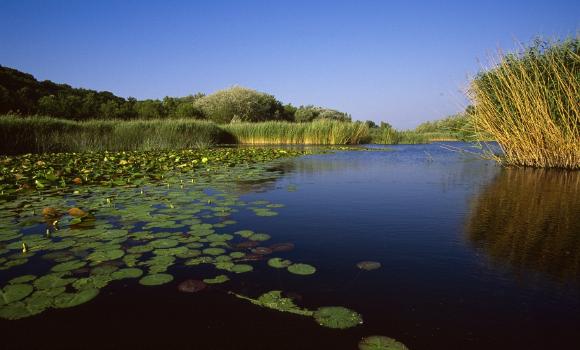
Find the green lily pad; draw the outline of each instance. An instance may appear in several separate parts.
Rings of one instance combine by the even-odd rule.
[[[75,278],[62,278],[66,275],[62,273],[50,273],[52,274],[45,275],[36,279],[33,283],[35,288],[39,290],[51,289],[59,287],[63,287],[75,281]]]
[[[33,287],[28,284],[12,284],[7,286],[0,290],[0,305],[7,304],[23,299],[29,295],[33,292]]]
[[[253,231],[249,230],[239,230],[241,231],[236,231],[235,234],[239,235],[244,238],[248,238],[255,234]]]
[[[270,235],[263,233],[255,233],[249,237],[250,240],[257,241],[265,241],[270,239],[271,237]]]
[[[119,259],[119,258],[123,257],[124,253],[124,251],[119,249],[112,249],[110,250],[98,250],[92,253],[88,256],[87,255],[87,259],[92,261],[95,262],[101,262]]]
[[[112,281],[112,277],[110,275],[102,274],[100,275],[94,275],[87,277],[78,279],[72,283],[73,287],[78,290],[93,289],[100,289],[105,287]]]
[[[215,256],[224,254],[226,252],[225,249],[219,248],[207,248],[202,251],[202,253],[207,255],[211,255]]]
[[[272,258],[268,260],[267,264],[271,267],[279,269],[288,267],[293,264],[292,263],[290,260],[287,260],[279,258]]]
[[[86,265],[85,261],[74,260],[76,261],[69,261],[58,264],[54,266],[50,269],[54,272],[63,272],[67,271],[74,270],[84,267]]]
[[[11,320],[15,320],[24,318],[32,316],[37,314],[43,311],[45,309],[32,307],[27,305],[22,302],[16,302],[0,307],[0,318]]]
[[[54,307],[59,308],[67,308],[77,306],[81,304],[85,303],[95,298],[99,293],[99,289],[85,289],[75,293],[64,293],[60,294],[54,298]]]
[[[304,309],[299,307],[294,303],[292,299],[288,298],[282,297],[281,291],[275,290],[262,294],[258,299],[254,299],[244,296],[238,294],[234,294],[239,298],[250,301],[252,303],[259,306],[268,308],[283,312],[287,312],[304,316],[311,316],[314,314],[312,310]]]
[[[21,276],[14,278],[7,283],[9,284],[19,284],[31,282],[37,278],[35,275],[24,275],[22,276]]]
[[[155,249],[162,248],[171,248],[176,246],[180,243],[176,240],[172,239],[160,239],[152,241],[148,244]]]
[[[139,280],[139,283],[146,286],[153,286],[165,284],[170,282],[173,280],[173,276],[169,274],[161,273],[156,273],[158,274],[153,274],[147,275],[143,277]]]
[[[138,278],[142,276],[144,272],[140,269],[136,268],[123,268],[117,271],[116,271],[111,274],[111,277],[116,280],[132,278]]]
[[[321,307],[314,313],[314,317],[317,322],[321,325],[330,328],[340,329],[344,329],[354,327],[362,323],[362,319],[361,315],[354,311],[344,307],[336,306],[329,307]]]
[[[301,275],[310,275],[315,273],[317,269],[313,266],[307,264],[299,263],[298,264],[294,264],[287,267],[288,271],[294,274]]]
[[[225,275],[219,275],[213,278],[203,279],[203,283],[204,282],[207,284],[220,284],[229,281],[229,277]]]
[[[242,264],[236,264],[229,269],[230,271],[238,274],[240,273],[244,273],[249,272],[253,270],[253,266],[252,265]]]
[[[366,337],[361,340],[358,345],[359,350],[408,350],[408,348],[403,344],[395,340],[395,339],[384,336],[380,336],[374,335],[376,336],[372,336]]]

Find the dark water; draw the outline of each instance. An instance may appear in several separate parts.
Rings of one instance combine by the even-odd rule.
[[[267,267],[265,261],[254,264],[255,272],[194,295],[175,292],[176,281],[197,277],[186,267],[176,267],[170,270],[176,277],[175,282],[161,287],[145,288],[132,281],[115,282],[89,303],[75,308],[44,313],[28,319],[1,323],[1,348],[97,348],[268,349],[355,349],[361,337],[376,334],[390,336],[404,343],[411,349],[576,349],[580,343],[580,173],[523,169],[502,169],[467,152],[453,152],[435,145],[393,146],[391,151],[365,152],[348,151],[289,160],[277,167],[285,173],[278,179],[248,187],[236,187],[244,200],[265,200],[286,205],[273,217],[258,217],[242,211],[232,217],[239,223],[230,230],[249,228],[271,234],[275,241],[295,243],[296,249],[279,256],[315,265],[319,271],[312,276],[297,276]],[[260,308],[228,295],[230,289],[253,297],[275,288],[298,295],[300,306],[312,308],[327,305],[342,305],[363,314],[364,324],[348,330],[333,330],[318,326],[312,319]],[[354,266],[361,260],[381,261],[382,269],[363,273]]]

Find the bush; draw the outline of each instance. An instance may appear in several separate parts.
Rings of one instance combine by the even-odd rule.
[[[300,122],[311,122],[311,121],[324,119],[329,120],[333,120],[347,122],[351,122],[352,118],[346,113],[331,109],[330,109],[309,105],[307,106],[300,106],[294,113],[295,117],[295,121]]]
[[[257,122],[271,120],[280,120],[284,118],[284,109],[281,103],[276,100],[274,96],[256,91],[251,89],[236,86],[231,88],[219,91],[210,95],[201,98],[194,102],[194,106],[198,108],[203,112],[207,119],[217,123],[229,123],[233,120],[247,122]]]

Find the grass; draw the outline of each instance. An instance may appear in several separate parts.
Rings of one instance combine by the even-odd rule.
[[[235,139],[236,143],[257,145],[270,144],[301,144],[318,145],[359,144],[368,136],[368,128],[366,124],[362,123],[353,123],[328,120],[320,120],[307,123],[274,122],[250,123],[238,123],[223,125],[223,129],[230,133]]]
[[[487,133],[501,145],[504,155],[494,157],[500,162],[507,165],[580,169],[580,105],[578,98],[580,94],[580,45],[579,38],[559,42],[543,43],[539,42],[516,53],[500,56],[494,67],[479,74],[471,83],[470,94],[474,105],[473,122],[476,131]]]
[[[367,136],[368,128],[364,123],[351,123],[325,120],[307,123],[272,122],[256,123],[246,123],[219,125],[211,122],[187,119],[177,120],[136,120],[132,121],[110,120],[73,121],[40,116],[24,117],[13,115],[0,116],[0,154],[11,154],[61,152],[108,151],[187,149],[205,147],[218,144],[314,144],[327,145],[360,143]]]
[[[432,141],[427,134],[420,133],[415,131],[400,131],[390,128],[374,128],[370,130],[369,136],[368,143],[379,144],[421,144],[428,143]]]

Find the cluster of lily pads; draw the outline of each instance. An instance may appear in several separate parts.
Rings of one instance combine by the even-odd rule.
[[[263,260],[272,268],[303,276],[315,274],[317,267],[301,262],[296,262],[273,255],[294,249],[293,243],[269,243],[272,237],[268,234],[246,230],[231,230],[227,228],[237,223],[231,217],[240,210],[249,210],[258,216],[273,217],[283,205],[264,201],[243,202],[231,189],[233,184],[254,184],[269,180],[279,175],[265,162],[304,153],[296,151],[268,149],[214,149],[170,152],[134,152],[30,155],[0,158],[0,274],[8,276],[7,283],[0,283],[0,318],[13,320],[32,316],[53,308],[70,308],[87,302],[98,296],[101,290],[115,281],[132,279],[144,286],[164,285],[174,280],[171,270],[173,266],[205,266],[203,279],[182,281],[177,288],[184,292],[198,292],[208,285],[225,283],[235,276],[253,271],[256,262]],[[271,291],[255,299],[235,294],[259,306],[310,317],[323,326],[339,329],[353,327],[362,323],[362,317],[354,311],[340,306],[321,307],[316,310],[301,309],[279,291]],[[380,337],[361,340],[360,349],[398,349]],[[370,270],[380,267],[379,263],[366,261],[357,265],[360,269]],[[388,343],[390,347],[379,347]]]

